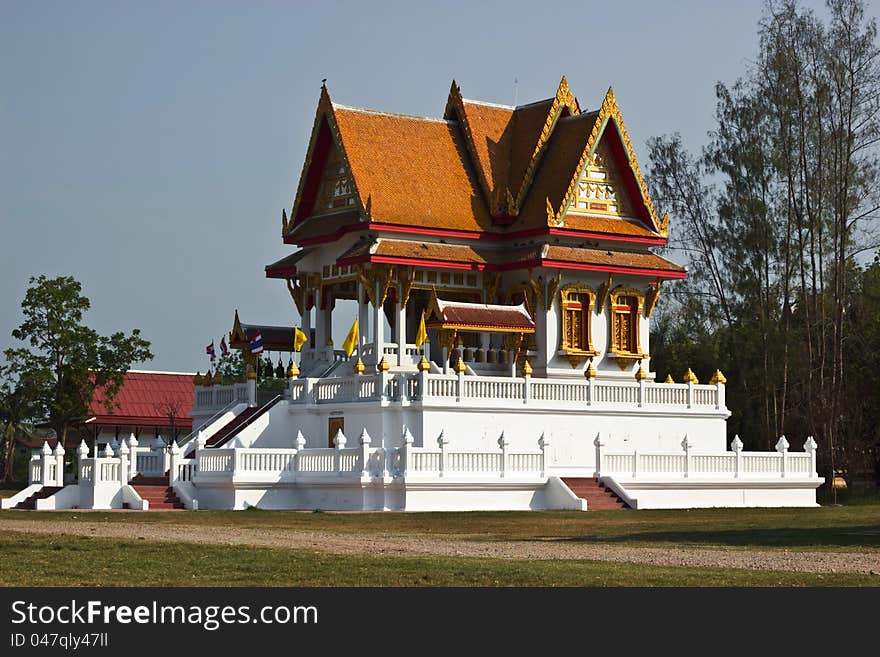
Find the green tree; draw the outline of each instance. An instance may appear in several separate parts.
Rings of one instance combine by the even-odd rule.
[[[5,363],[2,369],[7,390],[16,391],[20,398],[19,406],[26,415],[47,421],[60,440],[64,441],[72,426],[86,417],[97,387],[105,391],[107,411],[112,411],[114,398],[124,382],[124,376],[133,363],[151,359],[150,343],[142,338],[138,329],[134,329],[129,336],[120,331],[104,337],[83,324],[83,315],[90,307],[89,299],[81,294],[81,285],[72,277],[59,277],[50,279],[43,275],[31,279],[21,306],[24,317],[22,324],[11,333],[14,338],[25,343],[23,347],[5,349]]]

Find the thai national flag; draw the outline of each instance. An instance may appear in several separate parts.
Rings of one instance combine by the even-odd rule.
[[[213,339],[212,341],[206,348],[206,354],[210,356],[211,360],[215,360],[215,351]]]
[[[250,349],[252,354],[259,354],[263,352],[263,341],[261,333],[258,330],[250,341]]]
[[[228,353],[228,347],[225,341],[225,336],[223,336],[222,338],[221,336],[220,348],[223,356],[227,355]]]

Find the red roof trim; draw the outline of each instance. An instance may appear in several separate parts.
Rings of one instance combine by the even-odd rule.
[[[379,230],[388,232],[427,236],[480,240],[493,240],[500,241],[545,235],[572,237],[584,239],[594,239],[656,245],[665,245],[668,239],[661,237],[641,237],[623,234],[607,233],[560,228],[543,228],[505,233],[497,233],[440,229],[428,229],[420,227],[374,222],[349,224],[331,234],[298,240],[293,237],[285,237],[283,242],[304,247],[332,242],[351,232],[371,230]]]
[[[428,259],[385,256],[366,255],[340,260],[340,264],[359,264],[367,262],[381,264],[412,265],[459,270],[482,271],[507,271],[539,267],[543,267],[584,271],[594,271],[606,273],[618,273],[666,279],[686,279],[686,272],[648,268],[586,264],[539,258],[528,261],[509,263],[504,263],[500,265],[471,263],[461,263]]]

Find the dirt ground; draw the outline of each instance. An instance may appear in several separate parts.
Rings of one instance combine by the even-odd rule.
[[[343,554],[396,555],[494,558],[524,560],[544,559],[609,561],[671,566],[714,567],[824,573],[854,573],[880,575],[880,553],[838,552],[814,552],[791,550],[757,550],[681,547],[635,547],[595,543],[585,544],[562,540],[502,541],[470,540],[464,535],[370,534],[367,538],[353,534],[315,531],[245,528],[225,526],[213,527],[182,524],[150,524],[134,522],[40,521],[3,517],[0,521],[0,531],[9,531],[165,542],[276,547]]]

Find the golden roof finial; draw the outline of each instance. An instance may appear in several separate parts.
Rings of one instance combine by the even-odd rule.
[[[688,367],[683,377],[683,383],[691,383],[698,384],[699,380],[692,370]]]
[[[533,372],[533,369],[530,364],[528,360],[529,359],[525,359],[522,370],[524,376],[531,376]]]
[[[635,379],[638,381],[643,381],[648,378],[648,374],[640,363],[638,369],[635,374]]]
[[[714,373],[709,382],[709,383],[713,385],[718,384],[726,384],[727,380],[723,373],[722,373],[720,369],[716,369],[715,373]]]
[[[377,370],[381,372],[386,372],[390,369],[390,365],[387,360],[384,354],[382,358],[377,366]]]
[[[430,363],[423,354],[418,364],[419,371],[426,372],[430,371]]]
[[[365,372],[365,366],[360,356],[359,356],[353,368],[353,370],[356,374],[361,375]]]
[[[668,384],[672,384],[674,383],[674,379],[672,378],[671,374],[668,373],[664,383]]]
[[[291,363],[287,371],[288,378],[296,378],[300,375],[300,371],[295,362],[291,360]]]

